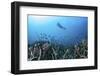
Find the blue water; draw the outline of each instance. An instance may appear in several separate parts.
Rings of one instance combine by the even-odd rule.
[[[85,40],[87,39],[88,27],[87,29],[88,23],[88,19],[87,17],[71,16],[46,16],[40,15],[42,16],[36,15],[28,15],[28,26],[27,24],[28,30],[28,44],[32,44],[33,43],[36,41],[43,40],[41,39],[46,40],[52,41],[51,38],[56,40],[58,42],[65,45],[73,45],[80,42],[81,41],[85,39]]]

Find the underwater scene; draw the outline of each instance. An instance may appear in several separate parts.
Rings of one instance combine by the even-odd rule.
[[[46,60],[51,60],[74,59],[83,59],[88,58],[88,17],[74,16],[63,16],[41,15],[28,15],[27,18],[27,29],[28,47],[28,61]]]

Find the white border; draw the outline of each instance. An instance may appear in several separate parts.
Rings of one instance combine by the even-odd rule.
[[[76,10],[72,9],[64,9],[60,8],[62,9],[58,8],[60,9],[55,8],[51,8],[35,7],[27,7],[23,6],[23,8],[21,5],[20,10],[20,70],[38,69],[54,68],[70,67],[74,67],[87,66],[94,66],[94,11],[90,10],[80,10],[76,9],[78,10],[74,9]],[[88,18],[88,59],[75,59],[73,60],[74,59],[69,60],[71,59],[67,60],[57,60],[41,61],[27,61],[27,14],[34,14],[49,15],[55,15],[70,16],[87,16]]]

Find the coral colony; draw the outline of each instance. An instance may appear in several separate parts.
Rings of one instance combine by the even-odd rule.
[[[88,52],[87,41],[86,40],[82,40],[79,44],[75,44],[75,45],[70,47],[64,46],[58,43],[57,42],[55,39],[51,38],[51,41],[46,38],[48,37],[45,37],[39,41],[35,41],[32,45],[28,45],[28,59],[29,61],[38,60],[50,60],[65,59],[74,59],[87,58],[88,57],[87,54],[88,56]],[[44,36],[46,36],[45,33]]]
[[[71,59],[83,59],[88,58],[88,45],[87,41],[88,43],[87,32],[87,27],[88,21],[87,17],[77,17],[65,16],[67,17],[59,16],[60,17],[56,16],[38,16],[30,15],[28,18],[28,61],[32,61],[36,60],[34,61],[41,60],[54,60]]]

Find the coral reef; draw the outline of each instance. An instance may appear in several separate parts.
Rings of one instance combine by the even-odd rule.
[[[75,59],[88,58],[88,51],[87,40],[85,40],[79,41],[81,42],[74,45],[69,47],[70,46],[65,46],[58,43],[53,37],[49,39],[46,37],[46,39],[40,39],[39,41],[35,41],[32,45],[28,45],[28,61],[39,60],[50,60],[65,59]]]

